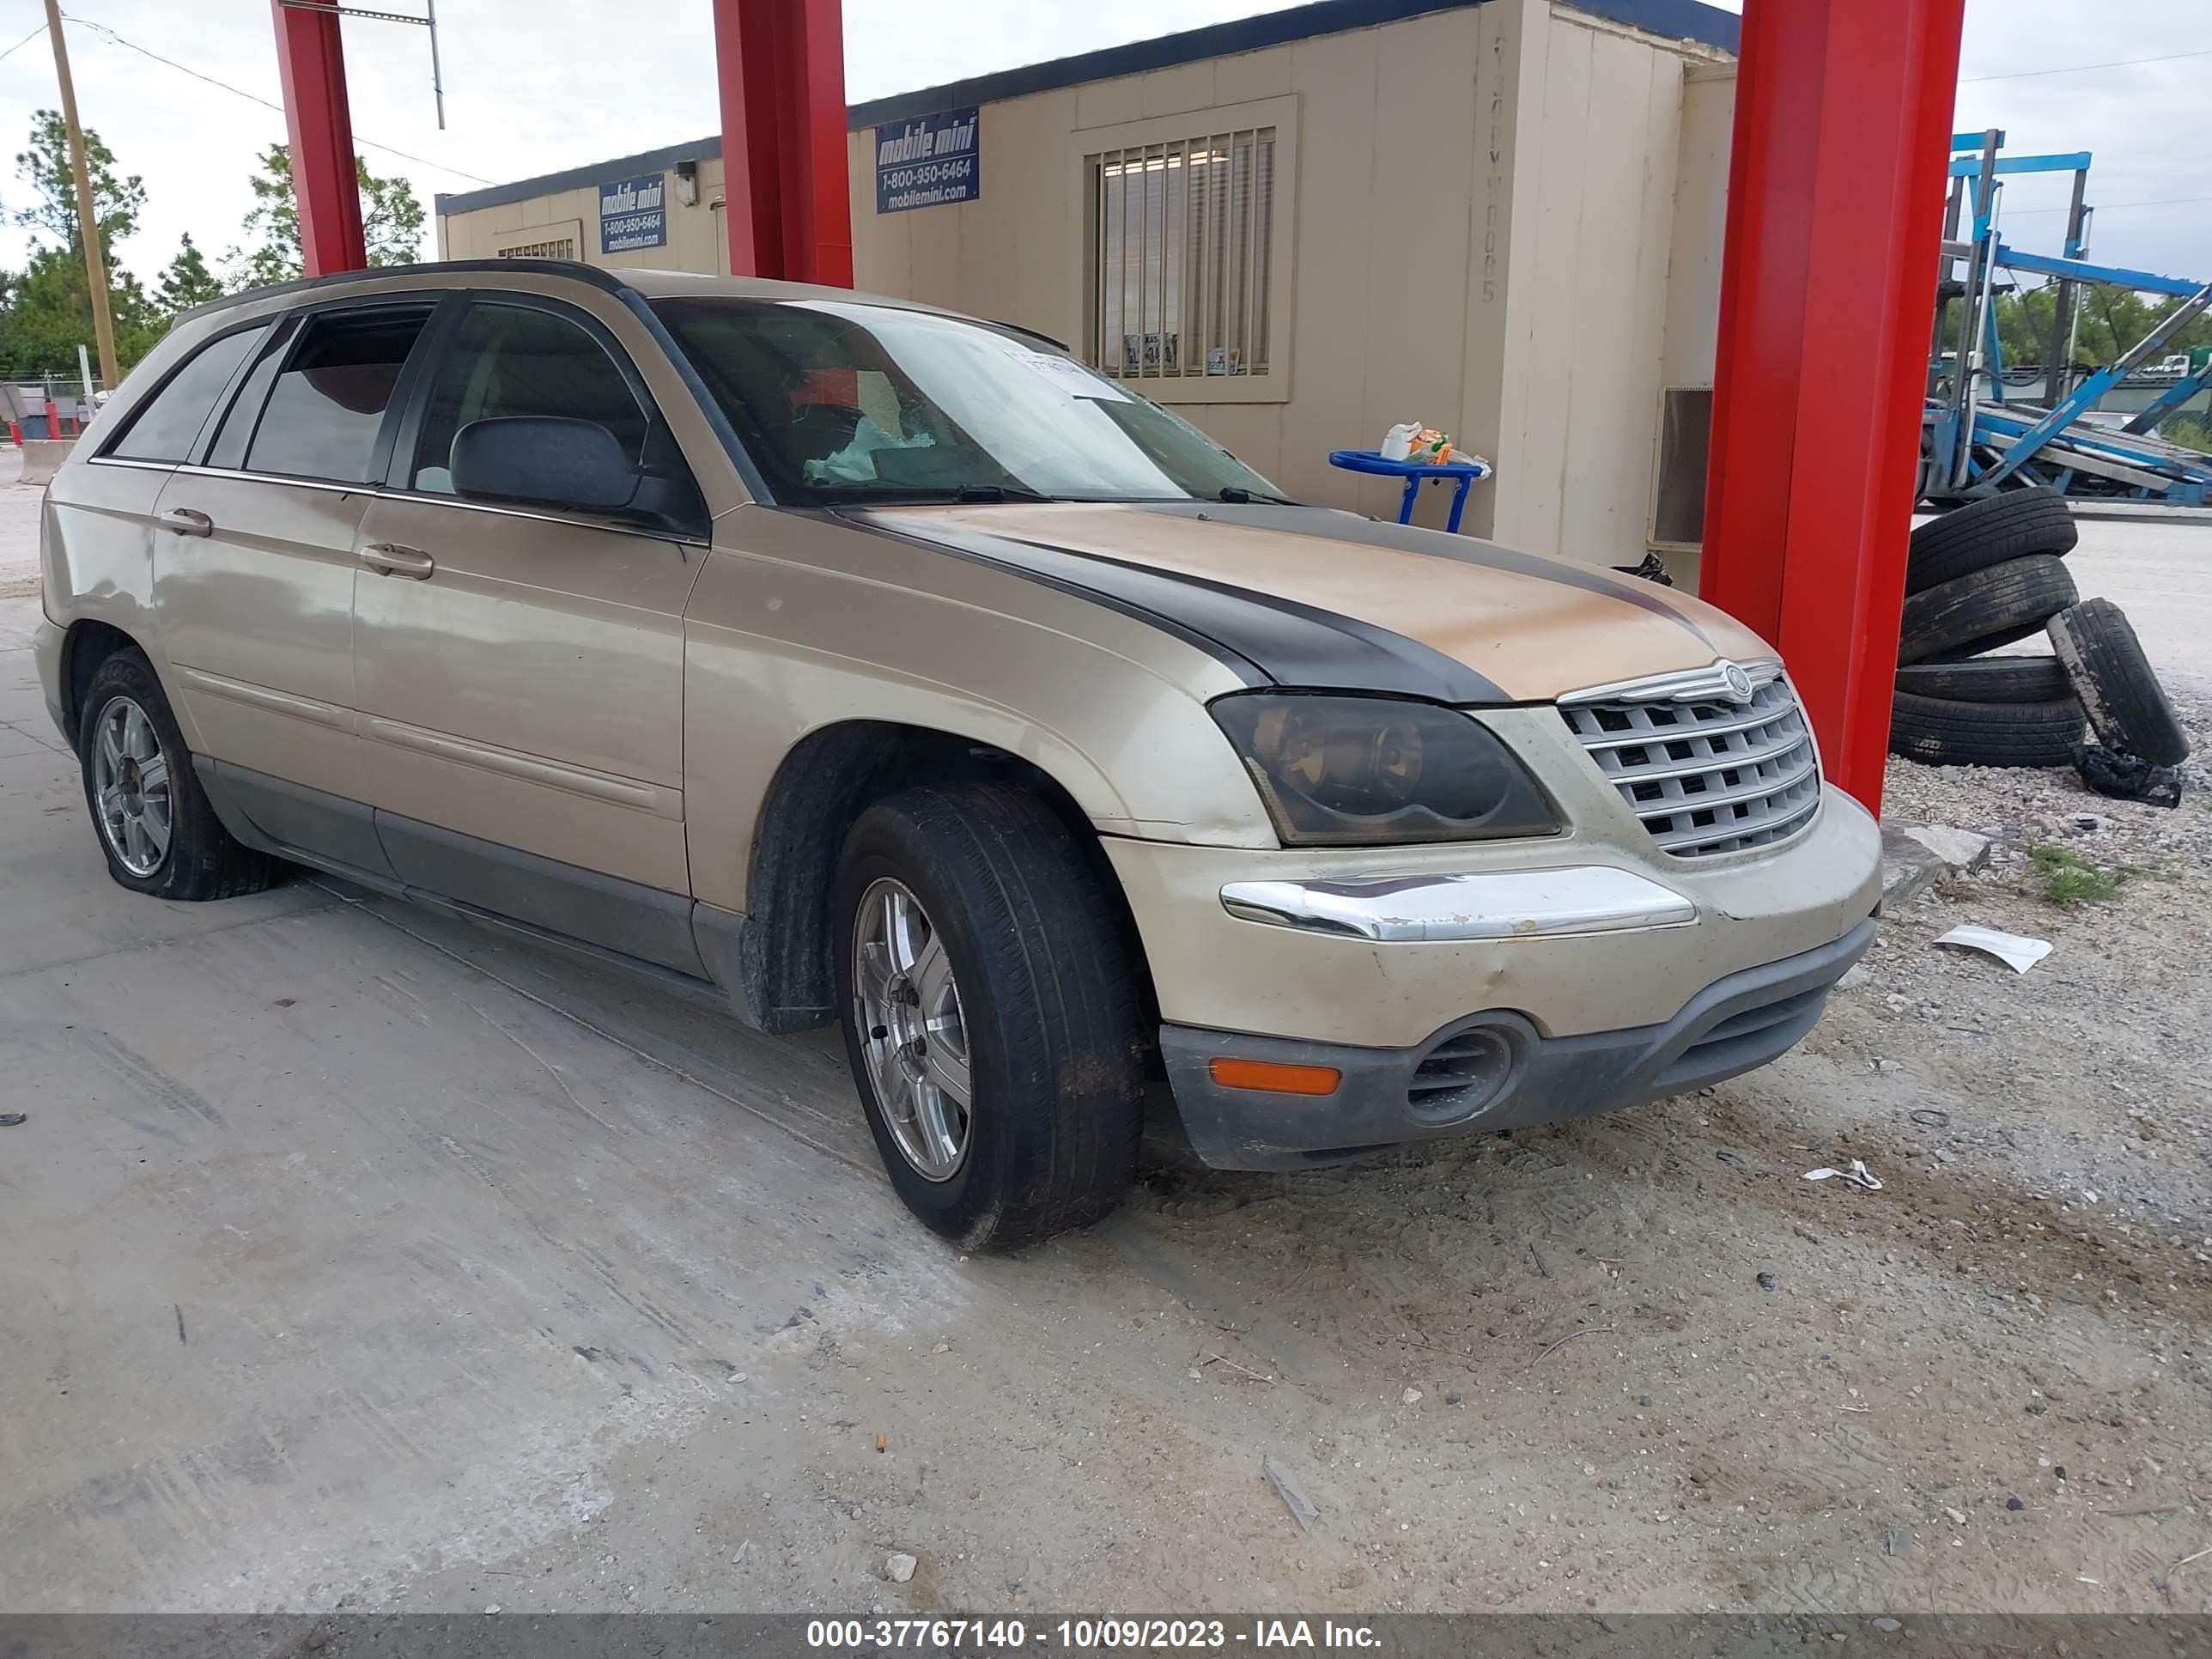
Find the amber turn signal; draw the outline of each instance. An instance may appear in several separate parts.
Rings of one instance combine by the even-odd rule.
[[[1218,1056],[1210,1060],[1210,1073],[1214,1084],[1225,1087],[1304,1096],[1322,1096],[1334,1093],[1340,1081],[1340,1073],[1334,1067],[1294,1065]]]

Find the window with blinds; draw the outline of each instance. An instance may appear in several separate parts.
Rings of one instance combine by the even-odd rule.
[[[493,245],[494,258],[575,260],[583,244],[581,220],[571,219],[526,226],[499,233]]]
[[[1134,382],[1267,375],[1270,369],[1271,245],[1274,230],[1277,131],[1272,125],[1108,150],[1088,156],[1088,198],[1093,215],[1090,360],[1105,372]]]

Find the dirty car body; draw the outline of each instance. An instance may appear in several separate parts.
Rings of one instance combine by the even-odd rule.
[[[901,1194],[939,1230],[975,1243],[1015,1243],[1096,1218],[1128,1182],[1143,1127],[1218,1168],[1290,1169],[1375,1146],[1540,1121],[1689,1089],[1771,1060],[1802,1037],[1874,931],[1879,841],[1867,814],[1820,780],[1814,738],[1774,652],[1727,616],[1670,590],[1486,544],[1291,503],[1206,438],[1032,335],[904,303],[755,282],[512,261],[407,268],[260,291],[192,313],[111,399],[49,490],[40,653],[52,714],[85,760],[88,805],[116,878],[166,897],[246,891],[271,859],[319,868],[609,963],[721,988],[749,1022],[778,1033],[841,1019],[870,1122]]]

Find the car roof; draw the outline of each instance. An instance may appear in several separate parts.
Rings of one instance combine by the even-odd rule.
[[[614,293],[633,291],[647,297],[713,296],[778,300],[832,299],[927,311],[941,310],[904,299],[858,293],[847,289],[775,281],[756,277],[646,269],[611,269],[578,261],[537,258],[495,258],[428,262],[401,265],[383,265],[245,289],[198,307],[184,314],[194,318],[280,295],[341,293],[350,285],[373,283],[386,288],[395,279],[414,279],[427,286],[497,287],[484,278],[529,275],[567,277]]]

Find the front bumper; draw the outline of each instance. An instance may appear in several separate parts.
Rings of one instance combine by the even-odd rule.
[[[1527,1017],[1506,1010],[1468,1015],[1405,1048],[1370,1048],[1164,1025],[1160,1035],[1162,1054],[1188,1141],[1200,1160],[1216,1169],[1292,1170],[1376,1147],[1552,1121],[1685,1091],[1745,1073],[1781,1056],[1817,1024],[1832,988],[1872,943],[1877,924],[1869,915],[1831,944],[1719,978],[1662,1024],[1570,1036],[1545,1036]],[[1334,1093],[1309,1097],[1224,1086],[1212,1076],[1215,1058],[1336,1069],[1341,1079]]]
[[[1548,1038],[1662,1025],[1676,1018],[1692,993],[1737,972],[1791,957],[1841,939],[1873,911],[1881,896],[1879,828],[1853,799],[1831,788],[1812,825],[1781,846],[1714,859],[1674,860],[1637,848],[1641,826],[1475,848],[1253,849],[1103,838],[1138,929],[1164,1024],[1370,1048],[1408,1048],[1474,1012],[1510,1010]],[[1588,822],[1597,822],[1613,792],[1593,775]]]

